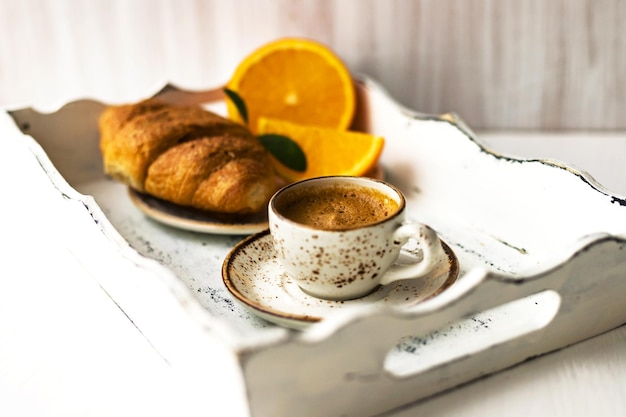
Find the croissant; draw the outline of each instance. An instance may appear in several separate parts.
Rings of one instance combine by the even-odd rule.
[[[256,212],[264,207],[277,186],[272,166],[265,148],[247,128],[197,106],[178,106],[153,100],[147,100],[135,104],[112,106],[105,109],[99,119],[100,143],[105,173],[139,191],[180,205],[222,213],[246,214]]]

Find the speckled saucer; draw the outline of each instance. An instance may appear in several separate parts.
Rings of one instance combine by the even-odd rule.
[[[284,271],[276,255],[269,231],[266,230],[248,237],[234,247],[223,262],[222,277],[227,288],[235,298],[255,314],[273,323],[296,329],[302,329],[313,323],[318,322],[337,310],[360,304],[374,304],[382,307],[407,308],[438,294],[450,286],[457,278],[459,269],[457,258],[449,246],[442,242],[443,248],[447,256],[428,276],[416,279],[398,281],[385,286],[380,286],[367,296],[353,300],[343,301],[322,300],[304,293],[298,286]]]

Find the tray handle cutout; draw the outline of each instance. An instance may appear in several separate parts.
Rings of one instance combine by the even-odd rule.
[[[545,290],[534,294],[502,305],[454,322],[443,328],[419,337],[406,337],[388,351],[383,363],[384,371],[394,378],[407,378],[438,367],[455,363],[480,354],[488,354],[499,347],[508,348],[508,342],[525,337],[526,342],[532,342],[531,334],[537,334],[551,322],[558,312],[561,304],[561,298],[557,292],[552,290]]]

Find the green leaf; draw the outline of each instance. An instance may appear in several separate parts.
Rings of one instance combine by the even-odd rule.
[[[247,126],[248,123],[248,113],[246,104],[242,97],[236,92],[227,88],[224,88],[224,92],[233,103],[236,107],[242,119]]]
[[[306,171],[307,165],[306,156],[298,144],[289,137],[277,134],[264,134],[258,136],[259,139],[268,151],[280,162],[289,168],[296,171],[301,172]]]

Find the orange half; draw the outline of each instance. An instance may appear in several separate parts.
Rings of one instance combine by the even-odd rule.
[[[248,126],[254,132],[258,125],[259,117],[274,118],[300,124],[321,126],[334,129],[347,130],[351,124],[355,110],[356,101],[353,81],[347,67],[335,53],[325,45],[311,40],[296,38],[283,38],[262,46],[243,59],[236,69],[226,87],[236,92],[245,101],[248,112]],[[242,122],[236,106],[228,99],[228,114],[231,119]]]

